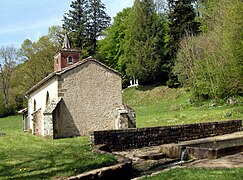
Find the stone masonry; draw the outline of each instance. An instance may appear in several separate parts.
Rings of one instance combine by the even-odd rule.
[[[145,128],[116,130],[104,131],[95,131],[92,135],[92,140],[94,145],[104,144],[106,149],[110,151],[122,151],[122,150],[138,148],[151,146],[155,146],[170,143],[177,143],[181,141],[184,141],[220,135],[231,133],[239,131],[242,129],[242,120],[232,120],[228,121],[210,122],[202,123],[190,124],[170,126],[156,127]]]

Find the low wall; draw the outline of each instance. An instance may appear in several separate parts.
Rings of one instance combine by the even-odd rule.
[[[184,141],[202,138],[231,133],[236,132],[241,130],[242,126],[242,120],[231,120],[229,121],[209,122],[193,124],[178,125],[172,126],[153,127],[145,128],[116,130],[98,131],[93,132],[91,138],[94,145],[105,144],[106,146],[106,150],[113,151],[119,151],[128,149],[145,147],[152,146],[160,145],[168,143],[175,143],[180,141]]]

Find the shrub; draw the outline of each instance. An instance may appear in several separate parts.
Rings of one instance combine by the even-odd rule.
[[[7,108],[2,105],[0,105],[0,118],[9,116],[16,115],[16,112],[14,106],[12,105],[8,107]]]

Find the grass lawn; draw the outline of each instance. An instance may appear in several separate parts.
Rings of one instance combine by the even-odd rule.
[[[51,140],[47,140],[41,137],[35,136],[21,131],[21,116],[14,116],[0,119],[0,131],[7,134],[4,136],[0,136],[0,179],[55,179],[59,177],[65,177],[75,175],[93,169],[113,164],[117,161],[114,157],[106,155],[100,155],[92,153],[88,137],[71,138],[67,139]],[[154,87],[149,87],[129,88],[124,91],[123,96],[124,102],[130,106],[136,111],[137,117],[137,127],[157,126],[212,121],[231,119],[243,119],[242,98],[238,100],[237,105],[229,106],[225,103],[218,103],[210,101],[205,102],[195,101],[192,100],[192,94],[184,89],[170,89],[164,86]],[[154,177],[156,179],[243,179],[243,169],[222,169],[218,170],[210,169],[175,169],[161,174]]]
[[[159,126],[181,124],[195,123],[199,122],[212,121],[224,120],[235,119],[243,119],[243,98],[238,98],[238,102],[236,105],[232,106],[227,105],[226,101],[221,101],[220,103],[212,101],[203,102],[199,100],[194,100],[191,92],[187,91],[183,88],[177,89],[171,89],[164,86],[152,87],[154,86],[144,86],[146,87],[130,88],[126,89],[123,94],[123,99],[125,103],[131,107],[136,111],[137,119],[137,127]]]
[[[192,93],[182,88],[180,89],[171,89],[164,86],[155,87],[149,86],[145,87],[131,88],[126,89],[123,94],[123,98],[124,102],[136,111],[137,119],[137,127],[159,126],[181,124],[196,123],[198,122],[213,121],[235,119],[243,119],[243,99],[238,97],[238,102],[235,106],[230,106],[225,102],[220,102],[208,101],[204,102],[199,100],[194,100]],[[188,168],[178,168],[169,170],[152,177],[148,177],[143,179],[154,180],[203,180],[205,179],[210,180],[234,180],[243,179],[243,168],[223,169]]]
[[[176,168],[168,171],[165,171],[161,173],[151,177],[144,178],[144,179],[149,180],[239,180],[243,179],[243,168],[223,169],[215,169],[195,168]]]
[[[100,155],[92,153],[88,137],[71,138],[67,139],[51,140],[47,140],[41,137],[35,136],[28,133],[23,133],[21,130],[21,116],[14,116],[0,119],[0,131],[7,134],[4,136],[0,136],[0,179],[54,179],[60,177],[72,176],[96,168],[113,164],[116,162],[116,158],[106,155]]]

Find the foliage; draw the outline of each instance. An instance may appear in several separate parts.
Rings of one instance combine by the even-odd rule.
[[[38,41],[37,42],[33,42],[27,38],[24,42],[19,50],[19,55],[24,58],[24,63],[20,65],[16,72],[17,76],[16,77],[22,84],[25,88],[25,90],[31,87],[52,72],[53,72],[53,56],[57,51],[60,47],[59,39],[60,39],[62,31],[57,26],[55,27],[51,27],[49,30],[48,35],[40,37]]]
[[[11,105],[7,107],[3,106],[5,105],[0,104],[0,118],[14,115],[16,114],[15,109],[16,108],[12,105]]]
[[[2,46],[0,49],[0,73],[1,89],[3,90],[4,98],[4,104],[5,108],[8,108],[9,102],[9,98],[10,84],[11,76],[17,63],[17,50],[15,47],[11,46]]]
[[[97,38],[100,37],[102,31],[109,25],[110,21],[110,17],[106,14],[105,9],[105,5],[100,1],[102,0],[76,0],[71,3],[70,7],[72,8],[69,12],[64,15],[63,23],[63,27],[66,31],[70,33],[69,35],[71,38],[73,46],[81,50],[83,56],[95,55],[96,51],[97,43]]]
[[[0,119],[0,132],[5,132],[5,136],[0,137],[0,179],[56,179],[62,177],[66,177],[79,174],[83,172],[113,164],[117,161],[115,158],[109,155],[101,155],[92,152],[88,137],[71,138],[54,140],[47,140],[21,131],[21,117],[19,116],[4,118]]]
[[[33,42],[28,39],[24,41],[20,49],[18,50],[12,47],[14,51],[12,59],[13,59],[12,63],[7,62],[2,67],[3,73],[1,74],[5,76],[0,77],[0,80],[5,79],[5,86],[6,92],[0,95],[0,100],[6,103],[6,96],[9,108],[5,104],[5,108],[1,107],[1,116],[13,115],[15,111],[27,106],[24,96],[25,91],[31,87],[50,73],[53,72],[53,56],[57,51],[60,47],[60,43],[63,35],[63,32],[60,26],[54,26],[49,28],[48,35],[40,37],[37,42]],[[4,104],[0,103],[0,107]]]
[[[119,71],[122,74],[123,78],[123,85],[127,83],[125,82],[128,81],[126,73],[126,67],[124,51],[125,47],[125,41],[126,43],[125,37],[128,26],[129,16],[131,12],[131,8],[125,8],[114,17],[114,21],[112,25],[106,29],[103,33],[103,37],[102,39],[98,41],[98,57],[102,62],[106,64],[110,67],[114,69]]]
[[[121,72],[122,68],[120,67],[119,66],[119,60],[120,62],[122,58],[123,60],[124,53],[125,33],[127,29],[128,19],[129,16],[131,11],[131,8],[125,8],[114,17],[114,21],[112,25],[106,29],[103,33],[103,39],[101,39],[98,43],[99,51],[99,55],[102,61],[109,66]]]
[[[169,41],[168,43],[167,58],[169,61],[169,66],[168,64],[169,72],[169,83],[173,82],[173,84],[177,84],[179,83],[176,75],[172,71],[175,61],[177,54],[177,53],[181,39],[183,38],[185,34],[194,35],[198,34],[199,32],[199,24],[201,24],[197,21],[196,10],[197,1],[193,0],[167,0],[168,5],[167,9],[168,13],[169,35]]]
[[[218,179],[223,180],[235,180],[242,179],[243,177],[243,168],[223,168],[219,169],[199,168],[177,168],[175,169],[171,169],[171,170],[160,173],[154,176],[144,178],[142,179],[153,180],[169,179],[174,180],[196,180],[194,179],[203,180],[205,179],[210,180],[214,180]]]
[[[195,10],[193,6],[193,2],[196,0],[168,0],[168,9],[169,33],[170,37],[169,46],[169,55],[171,56],[172,60],[175,58],[179,45],[179,43],[182,37],[186,34],[194,35],[198,34],[199,30],[199,24],[196,20],[196,14]]]
[[[195,123],[209,121],[214,121],[232,119],[242,119],[243,117],[242,104],[243,106],[243,98],[239,97],[231,98],[227,100],[210,100],[206,101],[195,97],[192,91],[184,88],[169,88],[166,86],[140,86],[137,88],[127,88],[123,93],[123,102],[133,108],[136,112],[137,123],[137,127],[141,128],[141,127],[170,125],[181,124]]]
[[[99,58],[108,65],[120,71],[123,75],[123,80],[125,83],[128,79],[138,78],[140,83],[145,84],[166,82],[169,75],[176,87],[178,83],[175,78],[172,80],[171,71],[171,67],[174,62],[173,58],[174,58],[180,38],[187,32],[192,34],[198,32],[198,23],[196,20],[196,14],[192,4],[195,1],[186,1],[182,3],[179,1],[173,1],[173,5],[166,6],[165,1],[143,0],[135,0],[132,8],[128,8],[117,14],[111,27],[105,30],[103,39],[98,42]],[[167,0],[167,3],[171,3],[172,1]]]
[[[242,80],[243,74],[242,64],[243,55],[242,51],[243,47],[242,45],[243,39],[242,27],[243,21],[242,10],[242,1],[237,0],[229,1],[230,0],[219,1],[215,0],[214,2],[210,1],[206,1],[205,6],[207,7],[204,13],[203,27],[204,31],[200,36],[194,37],[186,36],[185,38],[181,43],[181,48],[177,56],[177,61],[174,69],[180,80],[184,85],[192,87],[197,94],[206,98],[226,98],[231,96],[238,95],[243,92],[243,84]],[[217,14],[217,16],[213,15]]]
[[[127,75],[131,78],[138,78],[142,82],[156,82],[156,79],[159,73],[161,73],[161,67],[163,64],[165,42],[164,40],[166,32],[165,23],[165,19],[158,14],[156,10],[156,6],[153,0],[135,0],[132,8],[130,17],[126,36],[125,55],[125,59],[127,68],[126,71]]]

